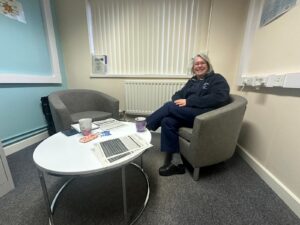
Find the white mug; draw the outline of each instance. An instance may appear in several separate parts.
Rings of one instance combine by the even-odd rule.
[[[84,118],[79,120],[79,125],[81,133],[85,136],[89,135],[91,133],[92,127],[92,119],[90,118]]]

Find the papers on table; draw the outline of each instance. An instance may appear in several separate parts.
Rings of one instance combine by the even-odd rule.
[[[137,134],[132,134],[130,135],[129,135],[101,142],[95,144],[93,148],[91,149],[99,161],[104,164],[112,163],[113,162],[121,159],[137,151],[143,150],[148,148],[152,146],[151,144],[147,142],[141,137]]]
[[[127,125],[122,122],[112,118],[109,118],[109,119],[98,121],[94,121],[93,124],[98,126],[101,130],[111,130],[115,128],[122,127],[120,126],[125,126]]]
[[[122,122],[112,118],[110,118],[108,119],[97,121],[92,122],[92,130],[96,129],[100,129],[99,128],[104,131],[107,130],[111,130],[115,128],[122,127],[120,126],[125,126],[127,125]],[[72,124],[71,126],[79,132],[81,132],[80,129],[78,122],[77,124]]]

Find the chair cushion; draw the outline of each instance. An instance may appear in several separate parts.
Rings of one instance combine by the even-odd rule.
[[[105,119],[110,118],[112,117],[112,113],[100,111],[83,111],[85,112],[80,112],[71,114],[71,117],[72,123],[77,123],[79,119],[86,118],[92,118],[93,121],[96,121]]]
[[[193,132],[192,128],[182,127],[179,129],[178,135],[179,133],[179,136],[189,141],[191,141],[192,137],[192,132]]]

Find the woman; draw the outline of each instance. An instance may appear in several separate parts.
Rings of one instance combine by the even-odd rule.
[[[161,126],[161,151],[166,153],[166,156],[164,164],[159,170],[159,174],[162,176],[168,176],[176,174],[181,174],[185,173],[185,169],[182,164],[176,165],[172,163],[172,159],[173,153],[179,153],[179,144],[178,129],[181,127],[193,127],[194,118],[198,115],[212,110],[225,105],[229,102],[229,93],[230,89],[228,83],[222,75],[215,73],[208,57],[204,54],[198,54],[193,59],[193,65],[191,71],[194,76],[190,79],[188,81],[183,88],[175,93],[172,97],[172,101],[166,103],[147,118],[147,128],[150,130],[155,130]]]

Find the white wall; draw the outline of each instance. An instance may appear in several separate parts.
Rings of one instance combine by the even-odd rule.
[[[242,94],[249,100],[245,118],[245,122],[240,136],[239,143],[241,147],[248,156],[254,160],[256,164],[272,177],[271,181],[266,180],[279,195],[284,199],[286,203],[293,207],[294,212],[300,217],[300,181],[299,177],[300,171],[299,161],[300,155],[300,140],[299,135],[300,119],[298,118],[300,111],[300,94],[299,89],[263,88],[257,90],[252,88],[247,88]],[[296,5],[292,10],[278,18],[278,19],[264,27],[259,28],[255,31],[248,64],[247,69],[244,73],[251,74],[277,73],[292,72],[300,72],[300,31],[298,22],[300,19],[300,6]]]
[[[265,26],[258,28],[255,33],[252,47],[250,53],[250,59],[246,73],[247,74],[271,73],[292,72],[300,72],[300,53],[299,49],[300,31],[299,21],[300,15],[300,8],[299,3],[298,5],[269,24]]]
[[[213,0],[213,8],[211,22],[211,27],[209,35],[209,55],[212,61],[213,65],[215,71],[220,73],[224,75],[230,84],[232,90],[235,86],[235,78],[238,68],[239,64],[239,60],[246,21],[249,0]]]

